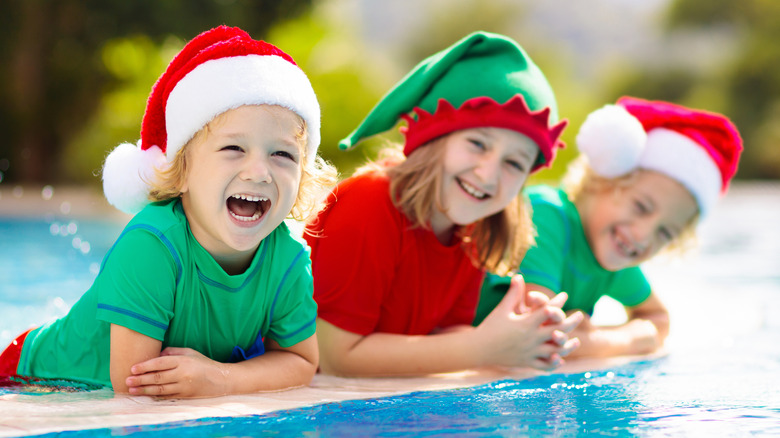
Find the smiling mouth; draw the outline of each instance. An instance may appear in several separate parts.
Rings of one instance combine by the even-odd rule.
[[[475,187],[464,181],[458,178],[454,178],[460,187],[470,195],[476,199],[481,200],[489,198],[491,196],[486,193],[479,190]]]
[[[256,196],[241,194],[229,196],[227,203],[227,208],[231,216],[237,220],[245,222],[255,221],[263,216],[270,206],[270,202],[267,198]]]
[[[618,235],[617,231],[613,231],[616,244],[621,253],[625,256],[630,258],[634,258],[639,257],[640,253],[639,249],[635,246],[629,245],[627,241],[619,235]]]

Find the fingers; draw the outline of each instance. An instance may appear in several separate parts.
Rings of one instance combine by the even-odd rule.
[[[552,371],[564,364],[564,358],[580,347],[581,344],[578,338],[567,339],[562,346],[547,344],[540,347],[539,356],[528,364],[530,367],[544,371]]]
[[[548,317],[545,321],[546,325],[550,325],[559,324],[566,320],[566,316],[564,312],[558,307],[548,306],[543,307],[544,314]]]
[[[555,370],[558,366],[551,363],[545,360],[537,359],[529,363],[529,367],[542,371],[551,371]]]
[[[523,278],[519,275],[514,275],[511,280],[509,289],[496,308],[501,310],[502,313],[516,313],[516,309],[521,309],[525,307],[525,302],[524,298],[525,292],[525,286]]]
[[[169,371],[156,371],[144,374],[129,376],[125,382],[128,387],[128,392],[133,395],[168,396],[179,394],[178,386],[173,372]]]
[[[140,395],[164,397],[175,397],[179,395],[178,384],[154,384],[156,385],[134,386],[128,388],[128,392],[132,395]]]
[[[171,356],[162,356],[155,358],[133,365],[130,370],[133,375],[140,375],[159,371],[163,371],[173,369],[176,367],[178,362]]]
[[[567,341],[559,351],[560,356],[565,357],[567,356],[575,350],[580,347],[581,343],[578,338],[572,338]]]
[[[553,319],[554,323],[556,324],[566,316],[564,315],[557,315],[556,310],[562,314],[561,309],[551,308],[547,306],[530,311],[520,316],[519,319],[527,318],[527,323],[532,327],[541,327],[547,320]]]
[[[559,330],[554,330],[551,334],[551,342],[556,345],[561,346],[563,346],[568,340],[568,334]]]
[[[526,295],[526,306],[530,309],[536,309],[549,304],[550,299],[547,295],[541,292],[537,291],[529,291]]]
[[[562,308],[568,298],[568,296],[566,292],[561,292],[556,295],[556,296],[549,300],[548,306],[554,306],[552,307]]]
[[[170,347],[166,347],[160,354],[160,356],[190,356],[199,354],[198,352],[190,348]]]
[[[546,357],[541,357],[537,358],[529,363],[529,366],[532,368],[543,371],[552,371],[559,367],[559,366],[563,364],[563,360],[557,353],[553,353]]]
[[[584,318],[584,314],[579,311],[573,313],[566,318],[558,325],[557,329],[565,332],[569,333],[575,328],[582,322]]]

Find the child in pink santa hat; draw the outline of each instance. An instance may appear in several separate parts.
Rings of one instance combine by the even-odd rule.
[[[588,315],[592,314],[596,302],[603,296],[610,296],[625,306],[628,316],[626,324],[607,327],[595,326],[587,317],[571,334],[580,338],[581,346],[571,356],[601,357],[652,352],[661,346],[670,329],[667,310],[638,266],[665,248],[676,246],[690,238],[699,220],[708,215],[736,172],[743,143],[736,128],[725,116],[660,101],[623,97],[614,105],[608,105],[590,114],[581,127],[576,140],[582,155],[568,168],[562,188],[536,186],[525,190],[533,208],[533,221],[537,231],[536,245],[528,251],[519,268],[530,290],[543,291],[551,296],[564,290],[569,296],[563,310],[581,310]],[[495,307],[508,288],[509,279],[492,275],[483,284],[476,324]]]
[[[283,220],[289,216],[303,221],[315,210],[320,191],[335,180],[335,170],[318,158],[320,116],[319,103],[305,74],[285,52],[236,28],[221,26],[197,36],[182,49],[153,87],[145,113],[138,145],[122,144],[107,157],[103,172],[105,197],[119,209],[136,214],[105,257],[96,280],[66,316],[20,335],[0,357],[0,374],[10,381],[19,376],[72,379],[112,387],[117,392],[168,397],[202,397],[280,389],[308,384],[317,370],[319,360],[315,330],[316,315],[308,248],[292,236]]]

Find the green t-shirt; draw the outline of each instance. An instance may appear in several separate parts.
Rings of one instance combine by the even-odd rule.
[[[228,275],[192,235],[180,203],[177,199],[149,205],[130,221],[103,261],[99,274],[91,287],[73,306],[67,315],[32,331],[25,340],[18,370],[18,374],[47,378],[67,378],[110,386],[109,364],[110,354],[110,323],[116,324],[161,341],[163,348],[170,346],[191,348],[219,362],[235,361],[262,351],[262,338],[269,337],[285,348],[309,338],[315,331],[316,305],[312,296],[313,290],[308,246],[292,237],[286,225],[282,224],[262,241],[248,269],[240,275]]]
[[[650,285],[639,267],[632,267],[617,271],[608,271],[599,265],[587,242],[578,211],[563,190],[545,186],[534,186],[524,190],[533,209],[533,222],[537,232],[536,245],[529,249],[522,262],[519,270],[527,283],[533,283],[548,288],[554,292],[567,292],[569,297],[563,310],[579,309],[591,315],[596,302],[603,296],[608,296],[627,306],[635,306],[645,301],[651,293]],[[510,279],[488,274],[481,290],[480,300],[474,324],[479,324],[501,300],[509,286]]]

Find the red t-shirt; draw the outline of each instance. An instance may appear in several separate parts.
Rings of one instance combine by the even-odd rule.
[[[461,324],[469,325],[473,320],[484,273],[474,266],[458,242],[450,246],[441,245],[432,231],[412,227],[410,220],[391,203],[388,178],[376,172],[345,179],[330,195],[327,206],[309,226],[318,233],[315,237],[305,234],[311,250],[314,285],[314,297],[318,304],[318,316],[339,328],[362,335],[378,332],[413,335],[429,334],[435,329]]]

